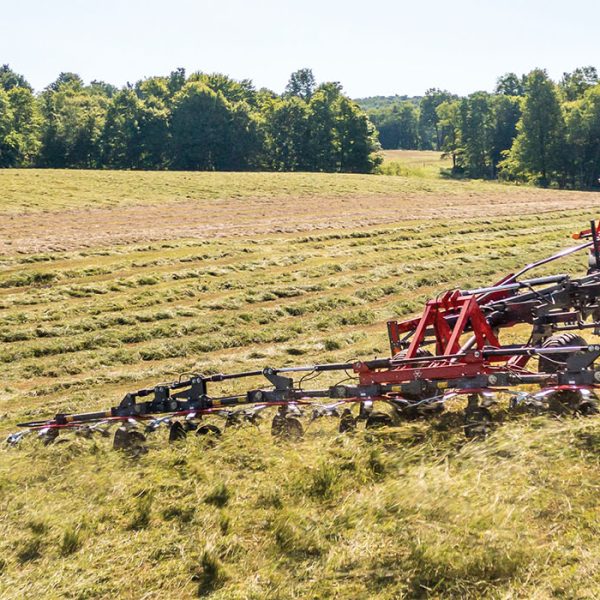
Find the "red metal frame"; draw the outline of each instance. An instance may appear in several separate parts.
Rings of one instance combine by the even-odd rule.
[[[399,383],[415,380],[437,380],[476,376],[483,374],[491,374],[503,368],[491,365],[491,361],[483,358],[480,351],[485,347],[501,348],[501,345],[497,336],[488,323],[480,307],[478,297],[474,295],[463,295],[459,290],[451,291],[436,299],[428,301],[421,317],[400,322],[394,321],[388,322],[388,331],[393,355],[401,347],[400,334],[414,332],[409,346],[401,358],[406,361],[419,358],[418,350],[422,345],[428,332],[433,331],[436,349],[435,356],[421,364],[410,362],[385,371],[374,371],[361,362],[355,367],[361,384],[386,383]],[[461,337],[468,332],[475,337],[475,344],[458,360],[456,355],[461,353]],[[493,362],[506,362],[511,358],[507,356],[495,356]],[[455,322],[452,326],[449,321],[449,316]]]

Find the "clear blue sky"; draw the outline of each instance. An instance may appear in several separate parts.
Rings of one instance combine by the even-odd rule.
[[[0,61],[23,73],[37,90],[46,86],[62,71],[77,71],[87,82],[97,78],[119,85],[152,75],[166,74],[180,65],[189,71],[222,72],[236,78],[251,78],[257,86],[282,91],[291,71],[310,66],[319,80],[339,80],[351,96],[406,94],[421,95],[428,87],[438,87],[462,94],[481,89],[492,90],[497,76],[508,71],[522,73],[538,66],[547,68],[551,76],[558,79],[564,71],[590,64],[600,67],[600,2],[596,0],[381,0],[377,2],[350,0],[65,0],[0,0]]]

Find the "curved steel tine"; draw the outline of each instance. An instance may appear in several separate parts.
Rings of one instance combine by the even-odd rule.
[[[28,430],[20,431],[9,434],[6,439],[6,443],[9,445],[14,446],[18,445],[22,440],[23,438],[32,433],[32,430]]]
[[[292,414],[300,416],[303,414],[301,408],[294,402],[292,402],[287,405],[287,410],[288,414]]]

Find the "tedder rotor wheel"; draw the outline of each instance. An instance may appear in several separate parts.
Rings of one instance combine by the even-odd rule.
[[[371,429],[380,428],[386,426],[393,426],[393,421],[392,417],[388,414],[384,412],[373,412],[368,418],[365,425],[366,429]]]
[[[302,438],[304,434],[304,429],[299,419],[289,416],[285,416],[282,414],[278,413],[273,417],[271,431],[272,436],[277,437],[282,439],[297,440]]]
[[[196,435],[201,436],[209,435],[211,434],[217,437],[221,437],[221,432],[220,428],[214,425],[210,424],[199,426],[196,431]]]
[[[169,432],[169,443],[173,443],[177,441],[185,439],[187,435],[187,432],[183,424],[179,421],[175,421],[170,425]]]
[[[294,440],[298,440],[302,438],[304,434],[304,430],[300,420],[294,417],[286,417],[285,432],[284,434],[287,439]]]
[[[46,431],[42,437],[43,445],[48,446],[54,443],[57,439],[59,434],[59,430],[57,429],[48,429],[50,430]]]
[[[464,431],[467,439],[484,439],[488,436],[492,422],[492,416],[490,412],[487,408],[480,406],[473,407],[466,407],[464,418]]]
[[[590,416],[598,413],[598,408],[596,398],[583,398],[581,392],[573,390],[559,390],[551,395],[548,403],[548,407],[551,412],[557,415],[573,415]]]
[[[278,437],[284,434],[285,428],[285,423],[286,419],[283,415],[278,412],[272,419],[271,430],[271,436]]]
[[[134,430],[129,430],[125,427],[119,427],[115,432],[113,447],[114,450],[132,450],[142,452],[144,447],[143,445],[147,438],[141,432]]]
[[[346,408],[343,412],[340,418],[339,429],[339,433],[351,432],[356,430],[357,423],[357,419],[353,415],[350,409]]]
[[[558,348],[574,346],[587,346],[588,344],[586,340],[578,334],[570,333],[564,333],[551,336],[543,343],[542,348]],[[539,361],[538,372],[549,373],[554,373],[560,370],[566,366],[566,362],[570,353],[557,353],[547,357],[540,356]]]

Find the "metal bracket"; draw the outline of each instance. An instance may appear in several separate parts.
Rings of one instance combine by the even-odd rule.
[[[289,390],[293,388],[293,379],[286,377],[281,376],[272,368],[268,367],[263,370],[263,374],[268,381],[274,386],[276,390]]]

